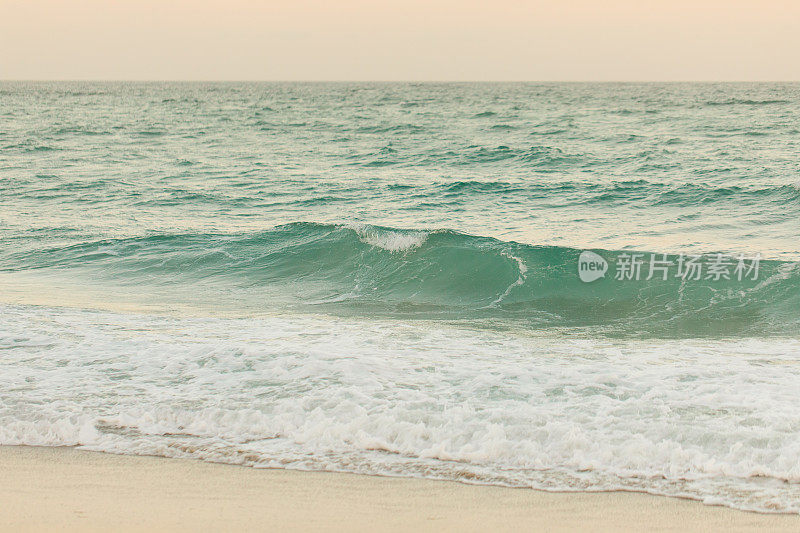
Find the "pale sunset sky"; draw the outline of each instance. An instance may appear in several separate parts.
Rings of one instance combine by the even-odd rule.
[[[217,0],[0,0],[0,79],[176,80],[501,80],[560,81],[800,80],[800,0],[681,0],[677,1],[619,0],[596,1],[446,0],[299,0],[293,1]]]

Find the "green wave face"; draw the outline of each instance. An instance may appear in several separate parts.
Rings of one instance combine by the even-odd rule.
[[[709,267],[718,257],[713,253],[698,260],[706,270],[683,280],[678,271],[679,256],[641,252],[636,255],[641,262],[639,276],[623,275],[625,258],[635,252],[593,250],[608,265],[606,275],[585,283],[578,274],[582,250],[562,247],[534,246],[448,231],[419,231],[360,225],[332,225],[296,223],[253,234],[225,235],[158,235],[139,238],[99,241],[63,247],[3,254],[1,263],[5,272],[35,271],[81,278],[112,290],[134,287],[142,294],[180,293],[206,305],[220,305],[229,296],[231,304],[255,312],[283,307],[315,312],[484,321],[497,327],[548,328],[590,328],[612,335],[718,335],[791,334],[800,320],[800,269],[797,262],[760,260],[754,273],[754,258],[744,258],[744,270],[737,274],[738,257],[728,257],[724,276],[714,276]],[[660,269],[648,279],[652,255]]]

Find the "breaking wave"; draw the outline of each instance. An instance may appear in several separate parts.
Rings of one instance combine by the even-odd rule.
[[[530,245],[444,230],[427,231],[348,224],[294,223],[251,234],[163,234],[137,238],[106,240],[0,256],[0,266],[4,271],[47,270],[92,278],[96,283],[139,287],[143,292],[182,291],[213,302],[221,292],[236,292],[236,305],[253,309],[285,306],[306,311],[462,320],[493,320],[498,324],[529,328],[592,327],[613,334],[676,335],[712,335],[791,334],[800,321],[800,270],[798,262],[761,260],[757,277],[686,280],[674,276],[620,280],[611,275],[587,284],[577,277],[579,250],[566,247]],[[622,251],[595,250],[612,265]],[[679,257],[668,254],[667,259],[676,265]]]

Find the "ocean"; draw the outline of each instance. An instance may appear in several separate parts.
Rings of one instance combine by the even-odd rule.
[[[113,453],[191,458],[250,466],[420,477],[561,491],[627,490],[685,497],[747,510],[800,513],[800,84],[706,84],[160,83],[2,82],[0,86],[0,445],[70,446]]]

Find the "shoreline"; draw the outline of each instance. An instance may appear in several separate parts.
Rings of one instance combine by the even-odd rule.
[[[570,531],[591,529],[595,531],[653,530],[662,531],[800,531],[800,515],[753,513],[684,499],[630,492],[547,492],[539,490],[465,484],[450,481],[372,476],[358,474],[251,468],[186,459],[118,455],[67,448],[0,446],[0,467],[5,482],[0,485],[0,531],[164,531],[271,530],[362,531],[520,530]]]

